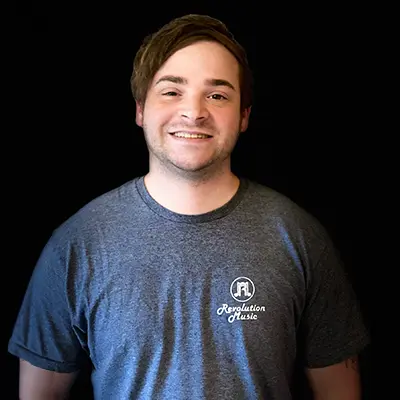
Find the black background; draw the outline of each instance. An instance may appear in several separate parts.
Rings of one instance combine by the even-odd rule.
[[[255,79],[255,99],[248,131],[243,134],[233,155],[233,170],[274,188],[289,196],[318,218],[330,232],[342,255],[360,300],[367,325],[371,326],[370,284],[369,271],[362,256],[367,242],[363,221],[366,194],[363,179],[364,160],[360,156],[360,119],[365,117],[361,104],[366,89],[362,57],[365,44],[358,24],[359,12],[345,7],[335,8],[264,9],[224,2],[218,7],[181,7],[168,4],[162,7],[152,4],[113,5],[55,8],[49,4],[37,3],[26,9],[17,9],[12,29],[14,44],[11,81],[13,88],[13,152],[3,154],[12,158],[8,165],[12,178],[7,190],[10,205],[7,253],[12,255],[11,279],[7,285],[11,290],[7,296],[6,343],[10,335],[27,284],[38,256],[53,229],[91,199],[148,170],[148,155],[142,132],[134,123],[135,108],[129,85],[133,59],[143,37],[174,17],[189,13],[206,13],[223,20],[246,48]],[[6,353],[6,398],[18,398],[18,361]],[[371,398],[370,348],[362,356],[364,399]],[[74,390],[74,398],[91,398],[88,377],[83,374]]]

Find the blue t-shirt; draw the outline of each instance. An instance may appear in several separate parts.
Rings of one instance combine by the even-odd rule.
[[[221,208],[202,215],[181,215],[162,207],[148,194],[142,177],[138,177],[90,202],[56,229],[43,250],[35,268],[9,343],[10,352],[36,366],[53,371],[68,372],[79,370],[88,357],[93,365],[92,384],[96,400],[161,399],[289,399],[293,370],[300,353],[305,367],[320,367],[339,362],[359,352],[369,341],[353,291],[328,234],[315,219],[285,196],[257,183],[243,179],[235,196]]]

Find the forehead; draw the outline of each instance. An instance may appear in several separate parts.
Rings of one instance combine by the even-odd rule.
[[[203,41],[192,44],[177,51],[171,56],[167,60],[154,76],[154,83],[163,75],[171,75],[180,76],[186,79],[189,83],[199,81],[204,81],[208,79],[223,79],[228,81],[238,88],[239,76],[239,65],[236,59],[230,51],[220,44],[215,42],[205,42]]]

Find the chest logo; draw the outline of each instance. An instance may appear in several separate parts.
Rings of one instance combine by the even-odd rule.
[[[238,277],[231,283],[230,290],[231,295],[236,301],[241,302],[246,302],[250,300],[254,296],[255,290],[255,286],[253,282],[249,278],[245,277]]]
[[[233,323],[234,321],[257,320],[259,312],[265,312],[265,306],[260,306],[256,304],[244,304],[253,298],[256,290],[253,281],[249,278],[241,276],[232,281],[230,288],[230,295],[235,301],[241,303],[240,305],[234,303],[232,306],[227,303],[223,303],[217,310],[217,315],[222,316],[220,315],[226,314],[228,315],[227,319],[229,323]]]

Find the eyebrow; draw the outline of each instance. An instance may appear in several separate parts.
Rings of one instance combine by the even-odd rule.
[[[165,81],[171,82],[177,84],[187,84],[188,80],[185,78],[178,76],[169,75],[165,75],[158,79],[155,85]],[[208,79],[205,81],[206,85],[215,87],[220,86],[225,86],[230,88],[235,91],[236,90],[234,86],[228,81],[223,79]]]

